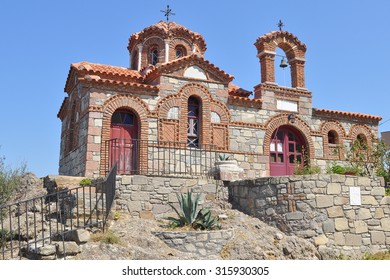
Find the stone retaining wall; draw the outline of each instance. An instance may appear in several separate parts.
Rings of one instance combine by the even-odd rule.
[[[151,218],[173,214],[173,210],[169,203],[172,203],[175,207],[178,206],[177,199],[177,194],[184,193],[190,190],[196,193],[202,193],[200,204],[205,204],[213,202],[218,198],[222,198],[224,195],[222,186],[222,182],[209,178],[183,178],[161,177],[153,177],[137,175],[131,176],[117,176],[117,190],[115,204],[115,209],[130,212],[132,216],[144,218]]]
[[[169,246],[180,251],[185,252],[198,254],[202,256],[207,256],[219,254],[228,241],[233,237],[234,233],[234,229],[226,229],[228,230],[205,231],[174,232],[156,232],[155,234]]]
[[[378,251],[384,251],[390,249],[390,197],[384,196],[385,192],[383,179],[338,175],[305,175],[307,176],[271,177],[232,182],[229,183],[229,196],[233,206],[249,214],[257,217],[271,225],[279,228],[284,232],[311,239],[318,246],[323,258],[331,258],[342,255],[352,257],[361,257],[364,252],[374,253]],[[362,201],[351,202],[351,190],[360,191],[360,195],[352,198]]]

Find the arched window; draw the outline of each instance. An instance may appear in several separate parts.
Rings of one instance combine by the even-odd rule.
[[[152,65],[156,65],[157,64],[159,59],[158,51],[159,50],[155,47],[151,49],[150,54],[150,62]]]
[[[328,156],[329,158],[338,159],[340,158],[340,148],[338,144],[339,144],[339,138],[337,132],[333,130],[329,130],[327,135],[328,149]]]
[[[185,56],[186,55],[185,48],[183,46],[179,45],[177,47],[176,45],[175,52],[176,59],[178,59]]]
[[[328,134],[328,143],[331,144],[336,144],[338,143],[337,134],[336,132],[332,130],[333,131],[329,131]]]
[[[188,124],[187,139],[187,143],[189,147],[199,147],[200,118],[200,105],[199,100],[195,97],[191,96],[188,100]]]

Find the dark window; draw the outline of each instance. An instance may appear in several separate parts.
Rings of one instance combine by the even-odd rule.
[[[328,143],[331,144],[337,144],[338,140],[337,133],[334,131],[329,131],[328,134]]]
[[[177,46],[175,49],[176,53],[176,57],[177,59],[185,56],[186,54],[185,50],[183,46]]]
[[[134,123],[134,116],[131,114],[127,112],[116,111],[112,116],[112,121],[111,119],[112,124],[116,124],[133,125]]]
[[[199,101],[194,97],[190,97],[188,100],[188,129],[187,134],[188,138],[187,142],[189,147],[198,147],[199,145],[199,126],[200,128],[199,119]]]
[[[150,53],[151,59],[151,63],[152,65],[156,65],[158,62],[158,50],[157,48],[153,48]]]

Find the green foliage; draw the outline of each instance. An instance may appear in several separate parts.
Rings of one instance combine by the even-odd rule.
[[[386,147],[383,141],[375,142],[374,138],[372,141],[373,144],[371,148],[364,139],[358,138],[353,142],[350,150],[347,154],[347,159],[352,167],[357,173],[356,175],[362,176],[366,176],[371,177],[371,176],[380,174],[384,172],[386,165],[386,157],[390,157],[387,154]],[[387,173],[389,172],[387,169]]]
[[[103,242],[109,244],[119,244],[120,242],[120,237],[113,232],[112,231],[108,231],[104,233],[100,232],[95,234],[91,236],[91,240],[95,242]]]
[[[386,187],[385,190],[385,194],[386,196],[390,196],[390,187]]]
[[[219,227],[218,218],[211,216],[211,211],[208,209],[202,208],[204,209],[198,210],[201,193],[198,193],[193,196],[189,190],[186,194],[177,194],[179,205],[179,209],[177,209],[171,205],[174,210],[179,218],[171,217],[166,218],[171,222],[170,226],[175,227],[183,227],[188,226],[194,229],[213,229]]]
[[[79,185],[80,183],[80,186],[88,186],[92,185],[92,179],[88,178],[84,178],[80,181]]]
[[[0,156],[0,205],[4,205],[9,201],[12,196],[14,192],[20,185],[21,180],[22,176],[26,173],[26,165],[22,163],[20,167],[12,168],[6,166],[4,157]]]
[[[304,175],[317,174],[321,173],[321,169],[320,167],[316,165],[307,164],[305,165],[297,165],[295,166],[294,175]]]
[[[232,155],[220,154],[219,155],[219,160],[222,161],[230,160],[231,156]]]
[[[217,229],[221,228],[218,217],[214,216],[211,215],[211,213],[210,209],[202,209],[198,214],[195,222],[196,224],[196,228],[198,228],[204,230]]]
[[[327,173],[330,174],[334,174],[351,175],[356,175],[360,173],[361,172],[357,169],[351,166],[343,166],[333,163],[332,165],[327,167]]]
[[[11,240],[12,231],[11,233],[9,230],[5,229],[0,229],[0,248],[4,246],[7,241]]]

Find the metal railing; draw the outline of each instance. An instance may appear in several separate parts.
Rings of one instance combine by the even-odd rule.
[[[99,227],[104,229],[115,195],[116,166],[113,167],[108,177],[95,185],[89,186],[82,186],[63,190],[43,196],[7,205],[0,206],[0,259],[12,259],[26,257],[29,251],[34,250],[36,251],[38,247],[43,247],[55,241],[65,241],[65,236],[75,230],[85,228]]]
[[[132,139],[112,139],[105,142],[106,153],[108,156],[108,162],[105,169],[109,170],[114,163],[118,163],[118,174],[129,175],[134,174],[141,175],[164,176],[208,176],[213,167],[218,153],[215,145],[206,145],[200,144],[196,146],[189,147],[187,143],[160,141],[156,141]]]

